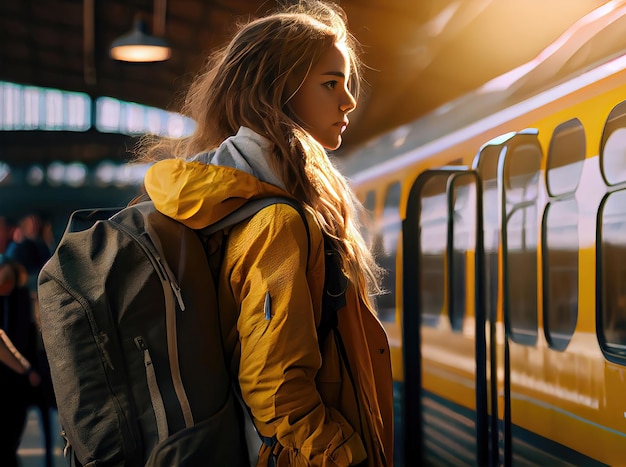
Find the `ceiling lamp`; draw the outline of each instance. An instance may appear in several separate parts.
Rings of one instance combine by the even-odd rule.
[[[135,18],[134,27],[129,33],[120,37],[111,43],[110,54],[113,59],[128,62],[151,62],[164,61],[170,58],[171,54],[171,49],[167,41],[162,37],[165,29],[165,15],[166,11],[165,0],[155,0],[154,15],[154,29],[155,35],[148,34],[145,22],[138,16]]]

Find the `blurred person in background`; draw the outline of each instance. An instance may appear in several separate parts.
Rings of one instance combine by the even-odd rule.
[[[13,231],[12,241],[8,245],[5,252],[6,258],[23,266],[27,275],[26,286],[30,297],[29,314],[36,327],[33,356],[33,363],[41,377],[41,383],[36,389],[32,390],[29,404],[37,407],[39,411],[46,451],[46,466],[52,466],[52,433],[57,431],[51,429],[51,410],[56,410],[56,403],[50,375],[49,367],[39,328],[39,312],[37,292],[37,278],[41,269],[51,255],[51,248],[44,234],[49,224],[41,214],[28,212],[19,218],[17,225]]]
[[[10,218],[6,216],[0,216],[0,254],[5,254],[7,248],[12,241],[16,226],[14,222]]]
[[[19,353],[2,328],[0,330],[0,361],[15,372],[19,374],[27,377],[31,386],[36,387],[40,384],[41,380],[40,376],[24,356]]]
[[[29,363],[37,361],[37,330],[32,318],[30,294],[27,285],[27,274],[23,266],[4,257],[0,261],[0,323],[2,346],[7,348],[11,354],[20,361],[20,365],[11,365],[12,359],[4,354],[2,361],[7,363],[0,366],[0,443],[0,465],[4,467],[18,466],[17,453],[25,426],[28,408],[32,399],[32,391],[37,389],[40,384],[39,376],[32,372],[37,368]]]

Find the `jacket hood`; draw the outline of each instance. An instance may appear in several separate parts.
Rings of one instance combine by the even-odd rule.
[[[242,126],[236,134],[224,140],[216,150],[196,154],[191,160],[213,165],[231,167],[248,173],[265,182],[284,188],[284,184],[280,178],[272,169],[269,160],[273,144],[269,140],[250,129]]]
[[[144,181],[146,190],[158,211],[194,229],[201,229],[218,221],[252,199],[274,196],[290,196],[286,191],[274,185],[263,182],[251,174],[229,167],[205,164],[201,162],[172,159],[158,162],[148,169]]]
[[[158,211],[195,229],[203,228],[218,221],[252,199],[274,196],[291,196],[284,189],[281,181],[271,168],[268,160],[271,142],[248,128],[242,126],[236,134],[226,139],[216,150],[199,154],[190,160],[172,159],[157,162],[147,172],[144,179],[144,186]]]

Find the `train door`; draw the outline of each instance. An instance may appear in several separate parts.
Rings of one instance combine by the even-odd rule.
[[[523,442],[519,441],[513,430],[515,420],[521,414],[514,412],[523,408],[522,400],[518,398],[512,404],[512,395],[521,394],[515,387],[533,375],[529,373],[528,361],[533,359],[532,353],[537,344],[539,324],[538,299],[539,282],[538,271],[539,214],[540,180],[542,153],[536,130],[526,130],[512,136],[501,145],[497,167],[497,181],[501,250],[501,283],[502,319],[504,331],[502,364],[497,363],[502,370],[494,373],[496,381],[492,382],[492,387],[498,389],[498,413],[502,420],[500,437],[501,463],[506,466],[510,466],[517,454],[527,450]]]
[[[523,362],[528,356],[527,350],[536,344],[538,329],[538,269],[539,211],[539,182],[542,153],[535,129],[530,129],[517,133],[508,133],[489,142],[482,147],[474,161],[473,168],[478,172],[483,188],[483,204],[485,313],[488,325],[488,372],[490,460],[492,465],[511,465],[516,452],[524,450],[513,433],[513,418],[511,395],[515,388],[512,375],[523,379],[525,370]]]
[[[500,247],[500,197],[498,187],[498,163],[503,146],[515,133],[509,133],[487,143],[481,147],[473,162],[473,168],[478,174],[482,183],[482,202],[483,258],[484,312],[487,324],[487,353],[486,360],[487,380],[489,452],[489,465],[500,465],[500,445],[504,438],[499,420],[503,419],[502,404],[499,400],[499,394],[503,394],[502,379],[498,380],[498,362],[502,362],[501,346],[496,345],[498,341],[503,342],[503,327],[498,325],[500,265],[499,255]]]
[[[473,164],[473,170],[445,168],[426,171],[417,178],[409,194],[406,218],[403,224],[403,318],[405,373],[405,455],[408,466],[413,461],[431,463],[449,462],[482,465],[511,465],[518,446],[513,432],[511,394],[516,392],[512,374],[523,378],[525,352],[536,343],[538,328],[538,293],[539,181],[542,152],[534,129],[501,136],[482,147]],[[473,341],[473,369],[468,369],[459,340],[465,341],[470,334]],[[469,376],[472,380],[474,403],[460,397]],[[473,330],[469,332],[463,313],[473,309]],[[433,396],[429,380],[435,381],[438,372],[440,385]],[[440,324],[445,315],[450,322],[449,332]],[[475,192],[473,197],[463,196],[469,190]],[[468,241],[469,230],[473,231],[472,240]],[[461,426],[470,428],[460,433]],[[437,408],[436,416],[429,412]]]
[[[410,191],[402,234],[403,286],[404,412],[404,449],[405,465],[452,463],[486,464],[488,451],[488,419],[485,365],[486,361],[482,237],[482,187],[476,172],[458,167],[427,170],[418,177]],[[449,390],[457,398],[452,405],[435,392],[442,374],[454,374],[458,384]],[[463,371],[446,366],[446,360],[453,347],[463,360]],[[430,360],[425,363],[422,359],[423,344],[441,357],[441,361]]]

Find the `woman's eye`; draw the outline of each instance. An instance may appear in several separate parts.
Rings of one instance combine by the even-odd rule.
[[[331,81],[324,83],[324,86],[328,87],[330,89],[335,89],[338,83],[337,81]]]

